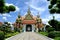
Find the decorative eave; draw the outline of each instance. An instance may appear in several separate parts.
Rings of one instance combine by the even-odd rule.
[[[23,19],[22,24],[36,24],[36,20],[24,20]]]

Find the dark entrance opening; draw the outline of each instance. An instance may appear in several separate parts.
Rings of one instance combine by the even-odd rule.
[[[32,25],[28,24],[27,26],[26,24],[26,30],[27,32],[31,32],[32,30]]]

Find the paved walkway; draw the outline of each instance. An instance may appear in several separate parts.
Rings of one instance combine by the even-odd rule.
[[[12,37],[11,37],[6,40],[52,40],[52,39],[47,37],[40,34],[38,34],[34,32],[23,32],[25,33],[21,33]]]

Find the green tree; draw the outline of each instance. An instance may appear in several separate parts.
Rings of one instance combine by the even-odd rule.
[[[47,30],[47,32],[50,32],[56,30],[52,27],[48,27]]]
[[[4,22],[4,23],[0,28],[0,30],[4,32],[4,34],[7,33],[11,32],[11,28],[10,23],[6,22]]]
[[[6,22],[4,22],[5,28],[6,33],[7,32],[11,32],[11,28],[10,23]]]
[[[58,26],[58,31],[60,31],[60,22],[58,22],[57,28]]]
[[[58,25],[58,21],[54,19],[51,20],[47,22],[50,24],[54,29],[55,27],[55,30],[58,30],[58,26],[56,25]]]
[[[60,0],[47,0],[50,1],[50,4],[48,8],[49,8],[51,14],[60,13]]]
[[[51,15],[52,14],[56,14],[54,13],[59,14],[60,14],[60,0],[46,0],[50,2],[50,5],[48,7]],[[58,30],[58,28],[60,25],[59,26],[59,21],[58,21],[54,19],[53,19],[48,22],[51,26],[57,30]]]
[[[53,15],[53,19],[47,22],[54,28],[55,28],[55,30],[59,31],[60,29],[60,21],[55,20],[55,17]]]
[[[4,32],[2,31],[0,31],[0,40],[4,40],[5,38]]]
[[[15,11],[16,10],[14,6],[13,5],[7,6],[5,4],[5,0],[0,0],[0,14],[8,13],[12,11]]]
[[[15,6],[12,5],[8,6],[5,5],[5,0],[0,0],[0,14],[9,13],[9,12],[14,11],[16,10]],[[5,30],[5,26],[7,25],[3,24],[2,26],[4,26],[0,28],[1,30]]]

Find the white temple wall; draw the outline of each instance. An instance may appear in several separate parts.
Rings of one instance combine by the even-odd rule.
[[[26,24],[23,24],[23,30],[22,28],[23,32],[26,32]]]
[[[32,32],[36,31],[35,30],[35,25],[34,24],[30,24],[32,25]]]

